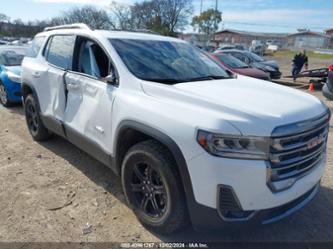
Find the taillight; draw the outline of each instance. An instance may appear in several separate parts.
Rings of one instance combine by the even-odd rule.
[[[328,67],[328,71],[333,72],[333,65],[331,65]]]

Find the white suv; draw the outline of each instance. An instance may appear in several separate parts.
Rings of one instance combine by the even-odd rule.
[[[91,30],[86,25],[73,25],[49,28],[35,37],[29,55],[23,62],[22,84],[24,107],[29,130],[33,138],[38,141],[48,139],[52,133],[60,135],[108,166],[121,177],[123,189],[128,202],[141,222],[147,227],[161,233],[171,233],[191,222],[195,228],[213,228],[229,224],[248,223],[267,224],[281,219],[297,210],[311,200],[317,192],[324,169],[326,145],[329,125],[330,111],[320,100],[303,92],[268,82],[238,75],[233,75],[222,68],[200,50],[179,39],[144,33]]]

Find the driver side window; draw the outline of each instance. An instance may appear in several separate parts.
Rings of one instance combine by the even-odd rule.
[[[78,48],[76,52],[76,61],[75,65],[74,70],[81,73],[92,76],[98,79],[104,78],[110,74],[111,70],[111,64],[109,59],[102,48],[96,43],[88,39],[83,38],[79,38],[78,43]]]

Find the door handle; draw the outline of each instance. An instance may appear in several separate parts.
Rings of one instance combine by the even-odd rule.
[[[76,90],[80,88],[80,85],[77,83],[72,83],[74,82],[70,83],[67,83],[67,86],[69,89]]]
[[[32,75],[34,78],[39,78],[40,77],[40,73],[38,72],[33,72]]]

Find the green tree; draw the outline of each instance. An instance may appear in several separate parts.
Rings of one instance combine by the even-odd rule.
[[[222,14],[220,11],[213,9],[209,9],[199,14],[201,15],[195,16],[193,17],[191,25],[192,25],[194,29],[200,31],[198,32],[206,34],[207,40],[211,39],[213,34],[218,30],[219,25],[222,21]]]

